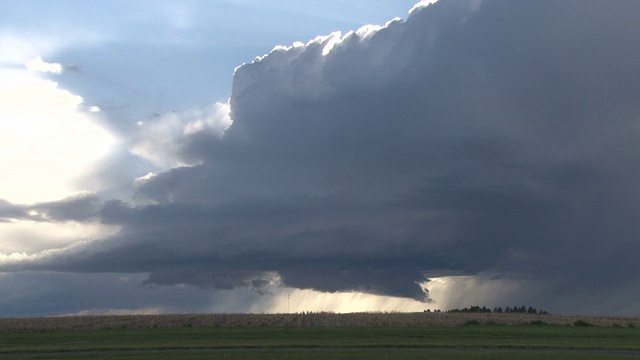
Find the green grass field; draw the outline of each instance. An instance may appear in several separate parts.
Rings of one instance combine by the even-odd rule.
[[[557,360],[576,360],[633,359],[638,357],[619,355],[599,355],[575,353],[571,354],[550,352],[542,353],[534,353],[507,351],[489,351],[483,352],[455,350],[419,350],[357,350],[343,351],[339,350],[333,351],[322,350],[312,351],[280,351],[276,350],[255,352],[249,351],[244,352],[168,353],[163,354],[153,353],[141,354],[73,355],[42,355],[27,358],[32,359],[120,359],[144,360],[151,359],[165,360],[182,359],[193,360],[216,359],[245,360],[269,360],[292,359],[318,360],[335,359],[341,360],[348,359],[366,359],[377,360],[387,359],[410,360],[422,359],[433,360],[465,360],[469,359],[488,360],[511,360],[515,359],[530,360],[544,359]]]
[[[72,331],[0,332],[0,358],[10,354],[28,354],[29,359],[190,359],[328,359],[530,359],[619,359],[640,358],[635,354],[565,352],[572,349],[625,350],[640,351],[640,329],[616,327],[590,327],[547,325],[492,325],[481,324],[453,327],[356,327],[341,328],[207,327],[111,329]]]

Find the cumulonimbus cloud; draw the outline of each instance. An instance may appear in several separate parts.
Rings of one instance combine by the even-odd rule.
[[[222,135],[199,131],[180,138],[180,156],[202,162],[198,166],[178,168],[153,176],[138,185],[137,195],[155,203],[137,208],[120,201],[104,202],[96,214],[104,223],[122,225],[122,231],[113,237],[32,266],[39,269],[78,271],[151,272],[148,283],[217,285],[221,275],[240,274],[224,284],[244,284],[257,273],[279,273],[285,286],[324,291],[359,291],[426,300],[427,294],[419,285],[432,274],[514,274],[555,285],[583,280],[583,289],[594,289],[602,283],[583,276],[605,272],[614,280],[637,272],[636,249],[640,228],[637,216],[640,142],[638,128],[640,86],[638,24],[639,2],[574,1],[442,0],[429,6],[415,8],[406,21],[395,20],[378,29],[320,38],[290,47],[278,47],[269,54],[236,69],[230,104],[232,124]]]

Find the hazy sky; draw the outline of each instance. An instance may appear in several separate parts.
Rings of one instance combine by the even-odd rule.
[[[414,311],[475,305],[498,306],[528,305],[559,313],[640,314],[640,205],[640,2],[633,0],[502,0],[378,1],[217,0],[205,1],[15,1],[0,2],[0,316],[148,312],[285,312],[291,295],[291,311]]]

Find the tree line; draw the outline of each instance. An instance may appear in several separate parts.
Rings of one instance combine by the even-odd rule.
[[[472,306],[470,307],[466,307],[461,309],[457,308],[444,311],[447,313],[494,313],[498,314],[503,313],[513,313],[532,314],[536,314],[540,315],[549,313],[547,311],[539,310],[533,307],[517,306],[510,307],[508,306],[504,308],[500,307],[495,307],[492,309],[485,306]],[[442,312],[441,310],[436,310],[432,312]],[[429,309],[424,312],[431,312]]]

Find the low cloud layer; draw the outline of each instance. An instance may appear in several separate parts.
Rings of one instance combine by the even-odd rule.
[[[269,54],[236,69],[230,104],[231,126],[226,129],[225,121],[180,120],[193,126],[165,126],[171,147],[152,144],[140,147],[139,155],[187,165],[136,181],[136,195],[130,202],[90,196],[27,207],[0,202],[0,219],[30,219],[34,221],[97,221],[122,228],[118,234],[28,261],[6,262],[0,269],[81,272],[150,273],[145,285],[191,285],[219,289],[238,287],[257,289],[278,279],[283,286],[329,292],[352,291],[428,300],[428,290],[422,289],[428,278],[449,275],[509,276],[538,285],[541,292],[517,298],[552,305],[555,298],[576,294],[575,302],[586,312],[613,312],[625,307],[624,300],[611,301],[606,309],[591,301],[613,296],[637,277],[640,228],[640,156],[640,89],[638,21],[640,3],[634,0],[594,1],[441,0],[433,5],[415,8],[406,21],[395,20],[378,29],[366,28],[347,34],[334,34],[290,47],[278,47]],[[28,211],[47,214],[35,219]]]

